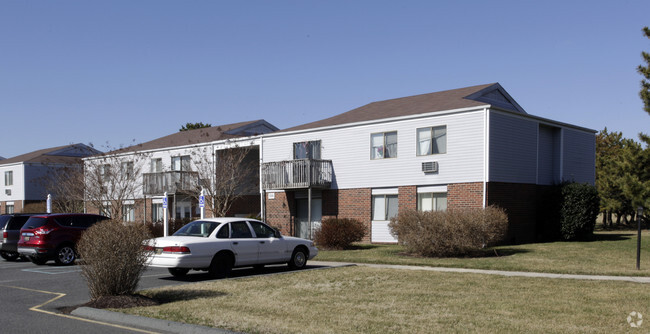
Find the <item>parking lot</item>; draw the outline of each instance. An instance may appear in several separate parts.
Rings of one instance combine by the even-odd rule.
[[[77,265],[69,266],[58,266],[51,262],[41,266],[35,265],[28,261],[11,262],[0,260],[0,288],[2,292],[0,296],[0,332],[9,333],[32,333],[36,332],[59,333],[120,333],[151,332],[146,330],[119,326],[86,320],[62,313],[62,309],[80,305],[89,301],[89,296],[85,281],[81,275],[81,267]],[[144,289],[170,285],[175,285],[210,280],[208,275],[198,271],[194,271],[181,279],[172,277],[166,269],[156,268],[149,268],[142,277],[139,288]],[[248,268],[237,269],[233,271],[231,276],[235,278],[254,275],[280,273],[290,271],[286,265],[270,266],[258,271]]]

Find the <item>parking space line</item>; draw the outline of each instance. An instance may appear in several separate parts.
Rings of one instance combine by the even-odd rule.
[[[80,272],[82,270],[78,268],[48,268],[42,269],[38,268],[40,269],[22,269],[22,271],[39,273],[46,274],[54,275],[59,274],[63,274],[76,272]]]
[[[149,331],[120,325],[103,322],[90,319],[82,318],[70,315],[53,312],[41,309],[44,306],[65,296],[67,294],[26,288],[13,286],[4,285],[0,285],[4,287],[22,290],[26,291],[43,293],[57,296],[43,303],[33,307],[29,308],[30,311],[38,312],[51,315],[75,320],[96,324],[122,329],[143,333],[157,334],[158,332]]]

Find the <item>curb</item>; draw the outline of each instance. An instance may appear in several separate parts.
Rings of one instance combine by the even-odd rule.
[[[86,307],[79,307],[70,313],[76,316],[119,325],[133,327],[140,329],[146,329],[158,331],[165,333],[212,334],[235,334],[240,333],[221,329],[196,325],[187,324],[178,322],[144,317]]]

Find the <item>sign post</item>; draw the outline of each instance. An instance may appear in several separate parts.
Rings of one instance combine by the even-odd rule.
[[[204,217],[205,197],[204,194],[204,189],[202,189],[199,198],[200,216],[201,219],[205,218]]]
[[[641,244],[641,220],[643,213],[643,207],[639,205],[637,213],[638,227],[637,248],[637,252],[636,269],[640,271],[640,264]]]
[[[47,195],[46,206],[46,211],[48,214],[52,213],[52,198],[50,194]]]
[[[168,236],[168,201],[167,192],[164,193],[164,194],[162,206],[163,206],[163,218],[164,216],[163,222],[164,226],[163,227],[163,236]]]

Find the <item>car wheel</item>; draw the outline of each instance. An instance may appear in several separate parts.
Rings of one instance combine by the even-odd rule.
[[[227,277],[232,269],[232,262],[231,257],[226,254],[216,254],[211,263],[208,271],[210,275],[214,278],[223,278]]]
[[[291,269],[302,269],[306,266],[307,260],[307,252],[302,248],[299,248],[295,249],[289,262],[288,265]]]
[[[186,275],[189,271],[191,269],[185,268],[168,268],[169,273],[175,277],[182,277]]]
[[[47,259],[38,257],[29,257],[29,260],[33,263],[37,265],[44,265],[47,261]]]
[[[59,247],[56,252],[55,262],[60,265],[69,265],[73,264],[76,258],[76,255],[74,250],[71,246],[67,245],[66,245]]]
[[[19,257],[20,256],[19,253],[9,252],[0,252],[0,256],[6,260],[9,261],[16,261]]]

